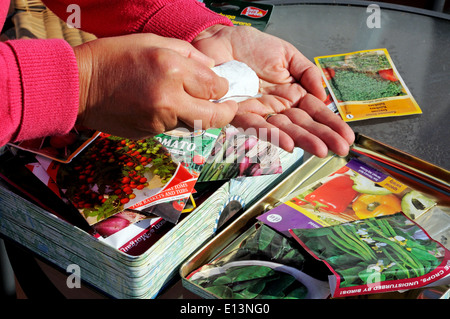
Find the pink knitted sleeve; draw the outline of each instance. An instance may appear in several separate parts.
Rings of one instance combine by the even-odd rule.
[[[202,31],[208,27],[216,24],[233,25],[229,19],[206,8],[204,4],[196,0],[126,0],[79,0],[75,3],[80,6],[80,28],[101,37],[121,35],[132,33],[145,32],[154,33],[163,36],[176,38],[188,41],[192,40]],[[73,12],[67,10],[68,6],[75,1],[72,0],[44,0],[45,4],[65,22]]]
[[[67,43],[61,40],[16,40],[0,44],[0,106],[0,146],[8,142],[56,134],[63,134],[69,131],[75,123],[78,110],[78,77],[77,64],[73,51]],[[196,0],[152,0],[148,1],[136,0],[79,0],[81,28],[98,36],[110,36],[140,32],[149,32],[165,36],[191,41],[202,31],[208,27],[217,24],[232,25],[230,20],[209,10],[201,3]],[[67,9],[73,0],[48,0],[44,3],[65,21],[71,13]],[[8,1],[0,0],[1,12]],[[2,24],[4,16],[1,16],[0,24]]]
[[[74,52],[66,41],[53,39],[55,40],[16,40],[0,43],[0,95],[0,145],[13,141],[66,133],[73,127],[78,113],[78,70]]]

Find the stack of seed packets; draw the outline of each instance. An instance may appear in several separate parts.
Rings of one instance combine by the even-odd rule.
[[[176,224],[169,222],[159,216],[150,214],[143,220],[148,222],[147,227],[142,227],[140,233],[123,245],[117,246],[108,241],[108,237],[98,236],[90,231],[86,224],[68,222],[64,215],[57,213],[70,207],[27,168],[23,167],[25,187],[12,182],[12,170],[2,170],[2,183],[0,189],[0,231],[2,235],[19,243],[37,255],[52,263],[63,271],[74,264],[79,266],[82,281],[96,288],[108,296],[119,298],[155,298],[175,277],[182,262],[215,234],[223,223],[234,214],[243,210],[283,179],[303,161],[303,151],[297,148],[292,154],[278,149],[283,173],[262,176],[242,177],[226,181],[199,205],[189,213],[181,213],[179,220]],[[30,196],[47,190],[46,195],[54,195],[51,200],[46,200],[47,196]],[[142,221],[128,226],[137,230]],[[239,209],[231,209],[237,203],[241,205]],[[32,199],[39,199],[46,205],[42,205]],[[81,216],[78,212],[70,217]],[[32,185],[42,185],[35,187],[26,187]],[[26,188],[27,194],[22,193]]]

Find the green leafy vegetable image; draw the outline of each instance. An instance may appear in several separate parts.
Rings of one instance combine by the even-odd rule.
[[[331,87],[336,96],[337,99],[341,101],[359,101],[370,100],[387,97],[397,96],[402,94],[402,85],[398,82],[387,81],[373,77],[364,73],[360,73],[351,71],[336,71],[334,77],[330,82]]]
[[[349,101],[362,101],[404,95],[402,84],[400,82],[393,72],[392,68],[385,54],[376,50],[375,52],[362,52],[353,54],[322,58],[320,61],[321,66],[327,69],[329,74],[329,83],[335,95],[337,100],[344,102]]]
[[[290,299],[323,298],[329,295],[329,287],[327,282],[315,278],[301,271],[305,269],[305,256],[298,244],[273,230],[265,225],[261,225],[254,233],[244,239],[237,248],[201,268],[198,272],[194,273],[190,280],[217,297],[227,299]],[[310,255],[306,257],[313,259]]]

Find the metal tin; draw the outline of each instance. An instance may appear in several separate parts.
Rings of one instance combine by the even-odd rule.
[[[218,298],[216,296],[188,280],[187,278],[191,273],[232,248],[240,242],[240,238],[248,235],[255,230],[257,222],[256,217],[274,207],[279,203],[289,199],[289,194],[300,188],[315,182],[328,175],[344,165],[352,158],[363,154],[369,158],[376,159],[386,166],[382,167],[392,176],[401,182],[418,190],[435,199],[442,210],[450,215],[450,172],[437,166],[363,135],[357,133],[355,142],[351,149],[351,151],[347,157],[340,157],[334,154],[330,154],[325,158],[311,157],[288,176],[266,195],[248,209],[238,218],[219,233],[186,261],[180,268],[180,275],[184,287],[205,298]]]

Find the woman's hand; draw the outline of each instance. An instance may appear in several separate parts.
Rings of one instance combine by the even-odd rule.
[[[326,98],[318,68],[298,51],[294,46],[283,40],[259,31],[253,28],[244,26],[234,27],[215,25],[200,33],[192,43],[202,53],[214,59],[215,63],[219,64],[232,60],[237,60],[245,63],[253,69],[259,76],[261,97],[252,99],[239,103],[239,109],[231,124],[244,129],[253,128],[258,130],[265,129],[269,140],[275,127],[279,140],[279,146],[289,151],[295,146],[320,157],[326,156],[329,150],[339,155],[346,155],[354,139],[354,134],[350,127],[338,116],[328,109],[322,101]],[[277,113],[266,120],[265,114]]]
[[[210,102],[210,99],[218,99],[227,93],[228,81],[218,76],[210,69],[214,66],[214,61],[198,51],[187,42],[175,39],[169,39],[150,34],[134,34],[125,36],[97,39],[74,48],[78,63],[80,82],[80,105],[77,123],[107,133],[123,137],[137,139],[151,136],[180,127],[194,127],[194,121],[199,120],[202,129],[213,127],[222,127],[231,122],[234,117],[238,107],[234,101],[229,101],[219,104]]]

